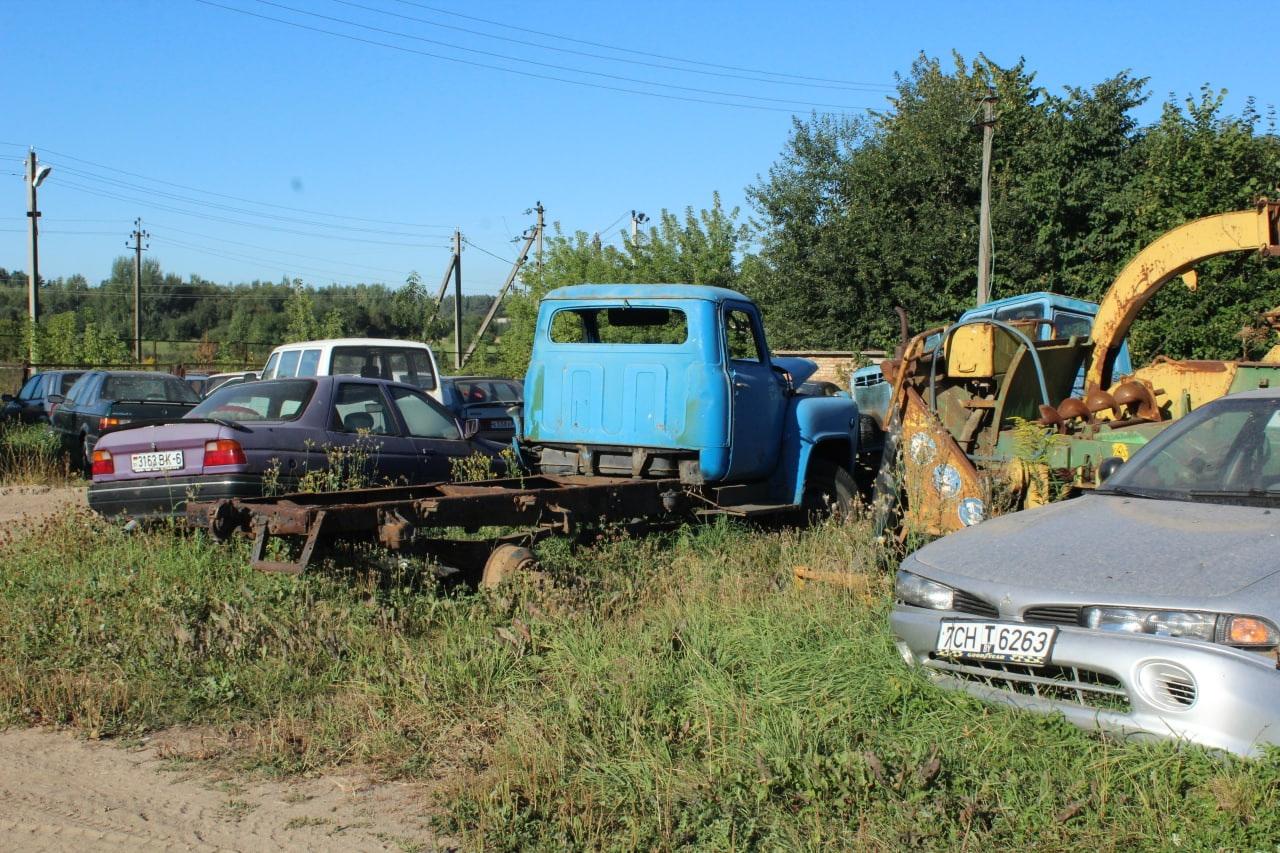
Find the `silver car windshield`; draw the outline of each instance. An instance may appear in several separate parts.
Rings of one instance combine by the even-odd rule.
[[[1272,505],[1280,502],[1280,398],[1245,398],[1215,402],[1169,428],[1109,479],[1099,491],[1144,496],[1219,502]]]

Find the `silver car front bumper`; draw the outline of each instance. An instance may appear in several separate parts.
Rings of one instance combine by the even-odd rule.
[[[933,655],[940,625],[945,620],[998,621],[898,604],[891,616],[891,626],[903,656],[923,667],[933,681],[944,687],[963,690],[980,698],[1038,712],[1060,712],[1075,726],[1123,737],[1181,739],[1242,755],[1259,755],[1265,745],[1280,745],[1280,672],[1273,657],[1208,643],[1150,636],[1108,633],[1060,625],[1050,659],[1045,667],[940,659]]]

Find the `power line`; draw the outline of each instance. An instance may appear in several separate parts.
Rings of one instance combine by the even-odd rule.
[[[392,17],[495,40],[571,55],[664,70],[743,80],[774,85],[861,92],[874,91],[892,91],[893,87],[882,84],[861,84],[857,83],[839,84],[828,82],[807,82],[803,80],[771,79],[764,77],[726,71],[705,70],[642,60],[637,60],[549,45],[523,39],[508,37],[410,15],[406,15],[348,0],[331,0],[335,3]],[[775,72],[750,72],[760,74],[772,74]],[[686,63],[690,60],[674,60]]]
[[[885,90],[893,91],[894,87],[884,84],[871,84],[839,79],[816,77],[701,61],[643,51],[550,33],[491,20],[444,9],[411,0],[394,0],[405,5],[420,8],[440,14],[474,21],[506,29],[584,45],[606,49],[634,55],[685,63],[704,67],[783,77],[798,80],[844,84],[851,86],[882,86]]]
[[[275,254],[292,256],[324,263],[343,265],[344,261],[320,257],[237,241],[193,231],[183,229],[164,223],[154,223],[164,231],[169,231],[226,244],[264,251]],[[408,275],[404,270],[361,264],[349,264],[350,268],[401,275]]]
[[[582,87],[677,101],[795,114],[797,110],[760,104],[748,104],[646,91],[584,81],[516,69],[448,56],[316,27],[218,3],[211,0],[193,0],[200,4],[309,31],[370,45],[474,67],[478,67],[531,78],[560,82]]]
[[[53,165],[78,177],[112,185],[138,192],[143,192],[167,199],[253,217],[323,228],[336,229],[401,237],[421,238],[425,235],[406,232],[390,231],[383,229],[354,226],[341,223],[331,223],[261,212],[172,193],[96,174],[55,162]]]
[[[48,154],[87,165],[136,178],[189,191],[236,201],[300,213],[361,222],[408,227],[432,229],[450,228],[450,226],[383,220],[350,216],[271,203],[220,193],[143,175],[48,149],[41,149]],[[10,146],[16,143],[2,143]]]
[[[319,234],[302,230],[251,222],[200,212],[195,212],[149,200],[128,197],[75,183],[67,180],[61,180],[58,185],[99,197],[141,205],[199,219],[222,222],[262,230],[267,230],[304,236],[327,240],[337,240],[378,245],[414,248],[448,248],[442,244],[414,243],[376,240],[338,235]]]
[[[306,16],[382,34],[421,42],[477,55],[544,68],[629,83],[652,86],[720,97],[730,97],[772,103],[783,103],[811,107],[822,107],[840,110],[854,110],[859,108],[853,106],[729,92],[633,78],[601,71],[594,71],[517,57],[501,53],[466,47],[435,39],[362,23],[343,18],[302,9],[269,0],[254,0],[259,4]]]
[[[289,269],[294,269],[316,275],[320,275],[338,280],[346,279],[351,273],[323,269],[293,262],[288,263],[241,254],[189,243],[162,236],[152,236],[152,239],[161,243],[202,253],[226,260],[230,260],[246,263],[262,264],[279,267],[282,271]],[[343,281],[342,283],[351,284],[355,282]]]

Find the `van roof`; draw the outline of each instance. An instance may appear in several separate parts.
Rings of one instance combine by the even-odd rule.
[[[402,347],[406,346],[426,349],[430,349],[429,345],[424,342],[395,339],[361,338],[341,338],[337,339],[327,339],[299,342],[293,342],[276,347],[274,351],[292,348],[298,348],[332,346],[395,346]]]
[[[544,300],[586,300],[590,299],[613,300],[626,298],[635,299],[655,299],[660,300],[683,299],[722,302],[726,300],[751,301],[747,296],[730,289],[706,285],[680,284],[623,283],[619,284],[582,284],[559,287],[546,294]]]

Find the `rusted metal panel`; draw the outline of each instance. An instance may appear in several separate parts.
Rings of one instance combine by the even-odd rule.
[[[905,387],[906,403],[902,416],[903,493],[906,499],[908,525],[935,535],[942,535],[983,520],[987,512],[985,488],[978,471],[947,429],[913,388]]]

